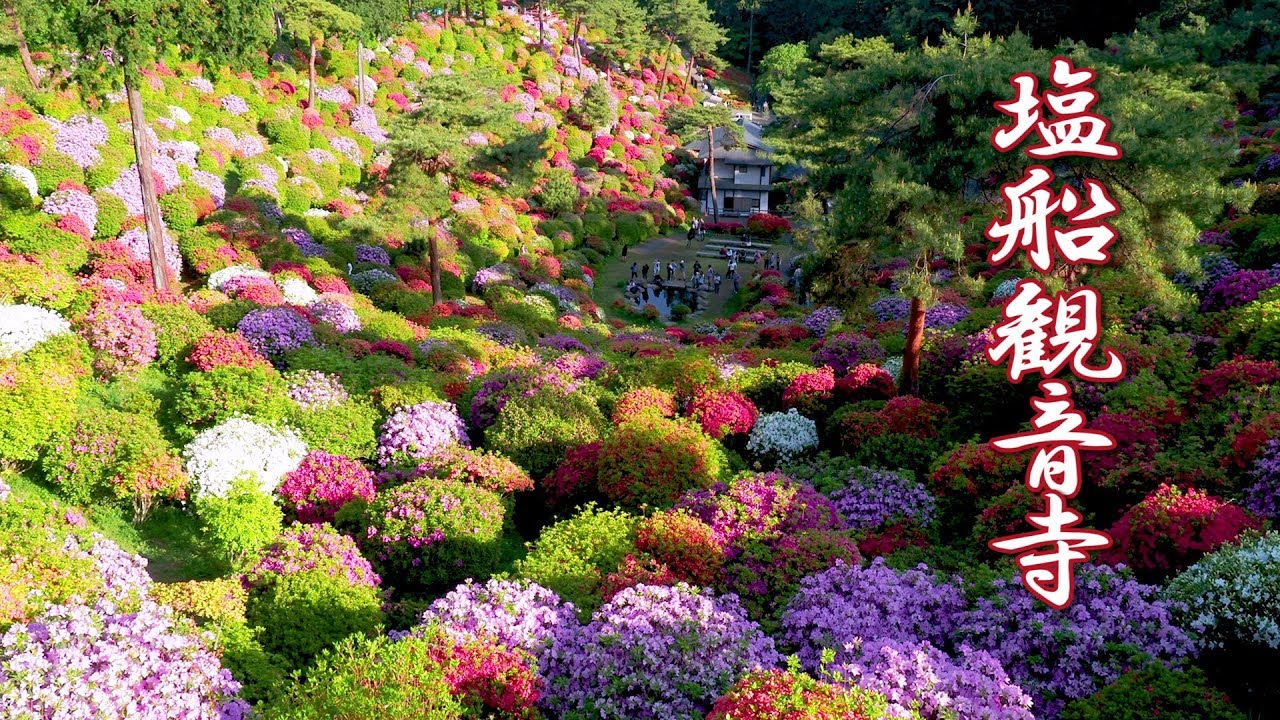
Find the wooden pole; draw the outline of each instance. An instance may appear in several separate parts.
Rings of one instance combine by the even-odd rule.
[[[158,203],[152,167],[150,146],[146,131],[145,112],[133,72],[125,70],[125,85],[139,176],[150,259],[155,289],[159,291],[169,290],[168,269],[163,241],[161,213]]]

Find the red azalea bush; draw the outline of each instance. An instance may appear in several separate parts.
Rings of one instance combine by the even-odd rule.
[[[749,232],[753,235],[772,238],[791,231],[791,224],[785,219],[769,213],[760,212],[752,215],[747,219],[746,226]]]
[[[553,505],[569,504],[571,501],[581,499],[593,492],[597,485],[597,472],[601,447],[601,442],[591,442],[567,451],[563,462],[551,473],[540,481],[539,485],[547,500]]]
[[[888,399],[897,395],[896,384],[891,374],[879,366],[869,363],[863,363],[852,368],[849,373],[835,381],[834,388],[838,397],[847,402],[854,402],[863,400]]]
[[[1235,431],[1231,444],[1231,452],[1221,460],[1223,466],[1243,469],[1251,466],[1262,453],[1268,442],[1280,436],[1280,413],[1269,413]]]
[[[1114,541],[1113,547],[1103,551],[1100,559],[1111,564],[1125,563],[1141,576],[1154,579],[1164,577],[1187,568],[1207,553],[1235,540],[1244,531],[1262,527],[1258,519],[1239,507],[1194,488],[1182,489],[1175,485],[1161,484],[1159,488],[1127,512],[1109,529]]]
[[[269,367],[270,363],[265,358],[258,354],[251,344],[238,332],[228,332],[217,330],[203,336],[195,342],[187,358],[188,362],[200,371],[207,372],[219,367],[235,367],[248,369]]]
[[[796,408],[803,414],[810,417],[820,415],[827,401],[831,399],[835,384],[834,370],[828,366],[823,366],[812,372],[801,373],[794,378],[784,391],[782,397],[783,406],[787,408]]]
[[[1090,429],[1107,433],[1116,439],[1115,450],[1081,453],[1084,470],[1085,496],[1096,497],[1108,506],[1124,507],[1139,500],[1153,489],[1155,473],[1151,464],[1159,447],[1159,435],[1153,422],[1142,414],[1126,412],[1122,413],[1103,412],[1089,422]]]
[[[771,348],[783,348],[791,344],[812,336],[811,331],[802,325],[790,323],[786,324],[766,326],[759,331],[760,346]]]
[[[916,522],[909,520],[904,520],[885,527],[863,533],[857,541],[858,549],[864,557],[871,558],[888,555],[909,547],[925,548],[928,544],[928,540]]]
[[[632,389],[621,395],[615,403],[612,420],[615,425],[620,424],[636,417],[643,413],[655,413],[662,417],[669,418],[676,416],[677,409],[675,397],[669,392],[649,386]]]
[[[683,579],[675,574],[664,564],[652,558],[639,558],[629,553],[624,559],[617,570],[606,575],[602,582],[601,588],[602,598],[605,603],[612,601],[613,597],[623,590],[640,585],[651,585],[674,586]]]
[[[739,680],[714,705],[706,720],[873,720],[884,716],[887,703],[882,695],[853,686],[842,686],[820,681],[793,670],[775,669],[753,671]]]
[[[298,468],[287,474],[277,491],[281,497],[286,511],[292,513],[301,522],[311,524],[331,522],[339,509],[348,502],[358,498],[368,501],[373,498],[375,490],[373,473],[356,460],[318,450],[311,450],[304,458]]]
[[[1280,365],[1270,361],[1260,361],[1244,358],[1236,358],[1205,371],[1194,381],[1190,395],[1192,405],[1212,403],[1220,399],[1227,399],[1229,393],[1239,391],[1254,392],[1258,386],[1270,385],[1280,381]]]
[[[540,716],[537,708],[542,682],[538,675],[536,660],[522,650],[508,648],[487,637],[479,636],[438,643],[433,647],[438,661],[445,669],[445,679],[455,697],[459,699],[467,711],[467,717],[494,717],[532,719]]]
[[[598,488],[611,501],[632,505],[670,506],[686,490],[710,487],[717,481],[722,469],[722,453],[711,438],[692,422],[662,418],[652,414],[645,414],[620,425],[612,435],[602,442],[597,473]]]
[[[749,433],[759,414],[755,404],[746,396],[736,392],[715,390],[701,392],[691,401],[688,412],[689,417],[699,424],[709,436],[718,439],[728,435]]]
[[[637,529],[636,546],[639,551],[647,554],[666,567],[680,580],[696,585],[709,586],[717,579],[724,560],[724,551],[709,525],[686,511],[674,510],[659,513],[643,520]]]

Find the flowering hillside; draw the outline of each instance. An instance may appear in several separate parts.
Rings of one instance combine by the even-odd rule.
[[[604,32],[552,17],[544,23],[510,10],[482,20],[421,16],[358,56],[354,41],[324,40],[311,108],[305,52],[296,49],[244,74],[169,59],[141,73],[171,290],[155,290],[125,96],[98,98],[69,89],[23,93],[16,59],[0,67],[0,384],[0,718],[616,718],[1020,720],[1088,717],[1109,702],[1140,714],[1173,706],[1187,717],[1243,718],[1205,676],[1234,652],[1265,661],[1276,653],[1277,540],[1264,532],[1280,510],[1280,406],[1269,393],[1280,372],[1268,334],[1276,282],[1264,208],[1202,234],[1205,277],[1178,279],[1203,302],[1206,322],[1164,325],[1142,308],[1125,308],[1109,333],[1131,361],[1126,382],[1104,392],[1082,383],[1076,395],[1120,447],[1086,459],[1089,489],[1079,502],[1117,544],[1080,572],[1076,605],[1057,613],[1033,601],[985,540],[1017,530],[1034,499],[1021,485],[1027,458],[996,453],[986,441],[1023,427],[1028,393],[983,359],[991,328],[1026,270],[968,259],[935,263],[919,395],[898,395],[908,303],[895,278],[905,258],[870,262],[867,302],[839,308],[800,303],[801,284],[761,267],[744,283],[737,313],[690,327],[627,324],[595,305],[596,278],[623,250],[689,225],[699,206],[672,176],[692,165],[663,115],[703,100],[683,70],[653,51],[609,57]],[[793,229],[785,219],[760,214],[735,231],[775,238]],[[1242,675],[1237,691],[1265,700],[1268,686]],[[1253,116],[1252,141],[1270,147],[1270,123]],[[1257,157],[1259,178],[1277,173],[1275,154]]]

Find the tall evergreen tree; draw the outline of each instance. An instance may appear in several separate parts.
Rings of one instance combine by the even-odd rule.
[[[278,9],[286,32],[300,41],[306,42],[308,50],[309,107],[315,108],[316,84],[316,64],[318,51],[326,37],[333,35],[353,35],[359,31],[362,23],[360,17],[326,0],[282,0]]]

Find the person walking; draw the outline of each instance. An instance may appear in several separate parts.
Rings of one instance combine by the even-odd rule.
[[[680,280],[682,281],[686,280],[685,260],[679,260],[679,270]]]
[[[687,233],[687,240],[686,247],[692,247],[693,240],[697,235],[696,224],[695,220],[691,225]]]
[[[624,245],[621,252],[621,256],[626,258],[628,254],[628,250],[629,246],[625,244]]]
[[[718,295],[720,292],[721,287],[723,278],[719,273],[716,273],[714,277],[714,292]]]
[[[738,275],[735,270],[731,275],[732,280],[734,288],[734,292],[736,293],[740,291],[740,279]]]
[[[656,260],[653,263],[653,274],[656,279],[661,273],[661,265],[660,261]]]
[[[638,269],[638,265],[636,262],[632,262],[630,269],[630,280],[634,281],[639,277]]]
[[[701,264],[699,260],[695,260],[694,266],[693,267],[693,271],[695,275],[699,274],[701,272],[702,268]]]
[[[649,270],[649,266],[647,262],[642,265],[642,277],[643,281],[647,284],[648,280]]]

